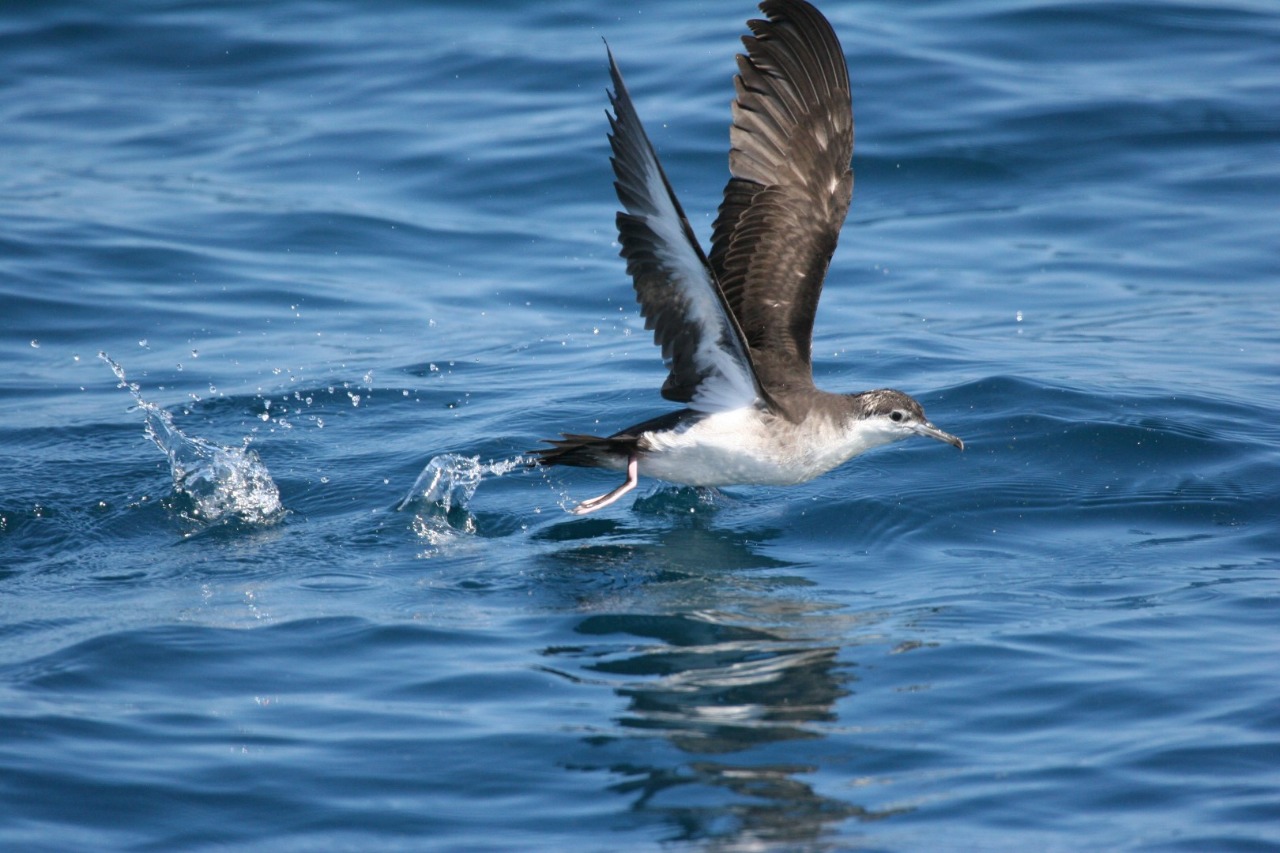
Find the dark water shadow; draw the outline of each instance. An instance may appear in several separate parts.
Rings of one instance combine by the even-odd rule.
[[[816,594],[812,584],[793,565],[767,555],[767,541],[781,537],[782,530],[735,531],[717,527],[708,517],[694,515],[656,532],[647,520],[643,534],[615,522],[602,542],[600,525],[572,521],[545,535],[564,546],[541,557],[544,580],[555,586],[569,605],[588,612],[573,627],[581,643],[544,648],[545,670],[575,682],[609,686],[626,703],[609,730],[588,732],[582,740],[599,760],[569,762],[570,770],[607,774],[610,791],[630,799],[631,812],[643,821],[657,820],[671,829],[667,841],[704,844],[713,849],[823,849],[836,844],[837,826],[846,820],[880,820],[898,811],[874,811],[822,789],[816,780],[831,756],[830,732],[841,723],[836,703],[854,692],[856,666],[841,654],[845,637],[878,620],[876,614],[852,614]]]

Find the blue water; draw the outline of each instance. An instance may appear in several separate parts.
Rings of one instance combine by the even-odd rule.
[[[575,519],[562,508],[618,482],[596,471],[526,472],[512,460],[558,430],[607,432],[670,409],[657,393],[664,370],[636,311],[612,230],[614,202],[605,136],[606,36],[697,230],[706,238],[724,179],[730,75],[751,2],[224,3],[40,1],[0,6],[0,849],[22,850],[1280,850],[1280,20],[1274,1],[826,3],[852,67],[857,128],[855,200],[819,314],[813,361],[825,388],[903,388],[968,449],[915,440],[873,453],[805,486],[700,492],[653,483],[600,514]]]

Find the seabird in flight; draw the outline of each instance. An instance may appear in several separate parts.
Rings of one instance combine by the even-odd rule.
[[[610,135],[616,192],[623,208],[616,216],[619,239],[646,326],[652,330],[669,372],[661,396],[687,406],[604,437],[567,433],[535,452],[537,464],[604,468],[626,473],[626,480],[612,491],[574,506],[570,512],[583,515],[608,506],[633,489],[641,475],[692,486],[789,485],[805,482],[870,449],[916,435],[936,439],[963,450],[963,441],[931,424],[917,400],[889,388],[845,395],[816,388],[811,369],[812,330],[822,284],[851,200],[853,129],[850,82],[844,53],[828,21],[804,0],[766,0],[759,5],[767,20],[749,20],[744,54],[738,56],[730,138],[730,177],[713,228],[711,252],[705,255],[643,129],[611,51]]]

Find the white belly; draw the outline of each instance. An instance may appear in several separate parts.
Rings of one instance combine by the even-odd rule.
[[[868,447],[865,442],[850,442],[850,437],[825,418],[811,419],[802,425],[795,425],[770,416],[763,417],[754,407],[712,414],[680,431],[646,433],[642,436],[639,463],[639,474],[671,482],[695,486],[758,485],[791,485],[807,481],[837,466]]]

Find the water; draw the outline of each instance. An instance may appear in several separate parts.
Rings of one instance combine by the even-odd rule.
[[[120,381],[120,387],[128,389],[145,417],[145,433],[168,459],[173,483],[174,502],[171,508],[195,532],[221,522],[241,521],[251,525],[267,525],[275,522],[283,512],[277,487],[255,452],[244,447],[221,447],[199,438],[185,435],[174,423],[172,415],[142,397],[138,385],[128,381],[124,369],[101,351],[97,357],[107,364]]]
[[[660,360],[637,316],[617,250],[605,134],[606,36],[697,230],[706,238],[723,180],[730,73],[750,3],[280,3],[7,3],[0,15],[0,846],[6,849],[1280,850],[1280,296],[1280,94],[1280,10],[1272,2],[827,4],[852,66],[858,127],[855,200],[818,317],[814,362],[824,387],[906,389],[966,451],[917,440],[874,453],[802,487],[706,493],[650,483],[599,515],[571,518],[563,507],[612,487],[617,474],[525,470],[521,455],[557,431],[608,431],[662,412]]]

